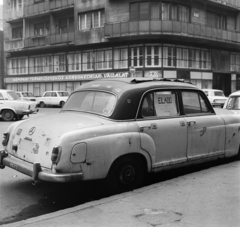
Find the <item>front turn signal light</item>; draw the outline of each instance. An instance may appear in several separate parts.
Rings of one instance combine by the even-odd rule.
[[[11,133],[6,132],[4,133],[3,134],[3,139],[2,144],[3,146],[7,146],[9,140],[10,134]]]

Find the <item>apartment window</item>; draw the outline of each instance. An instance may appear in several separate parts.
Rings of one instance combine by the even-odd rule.
[[[166,67],[176,67],[176,48],[173,46],[164,46],[163,49],[163,65]]]
[[[162,3],[162,20],[170,20],[170,3]]]
[[[211,53],[209,51],[200,49],[189,49],[189,68],[198,69],[211,69]]]
[[[189,7],[181,5],[178,5],[178,18],[179,16],[178,21],[186,22],[189,22]]]
[[[34,36],[39,36],[48,35],[49,33],[49,22],[41,22],[43,23],[34,24]]]
[[[65,54],[60,54],[58,55],[54,55],[54,72],[65,72],[66,70],[66,65]]]
[[[46,1],[44,0],[34,0],[34,2],[35,4],[40,3]]]
[[[118,47],[120,48],[115,48],[114,51],[114,67],[115,69],[128,68],[128,51],[127,47]]]
[[[237,54],[231,53],[230,66],[231,64],[231,71],[240,72],[240,54]]]
[[[130,54],[129,58],[130,64],[129,64],[130,66],[141,67],[143,66],[143,48],[142,46],[140,47],[130,47],[130,50],[129,54]]]
[[[17,58],[15,59],[9,59],[7,62],[7,71],[8,75],[26,74],[28,73],[28,63],[27,58]]]
[[[68,71],[80,71],[81,69],[81,53],[69,53],[68,56]]]
[[[89,30],[93,28],[96,28],[103,27],[105,22],[105,15],[104,10],[98,10],[96,11],[88,12],[79,14],[78,19],[79,17],[79,30]]]
[[[96,52],[96,67],[98,70],[105,69],[111,69],[112,67],[112,50],[100,50]]]
[[[47,56],[44,56],[43,58],[44,72],[46,73],[53,72],[53,56],[51,55]]]
[[[145,49],[145,66],[148,67],[154,67],[159,66],[157,67],[161,66],[161,62],[162,58],[161,53],[162,49],[161,46],[157,45],[153,45],[155,46],[146,46]]]
[[[74,17],[71,17],[67,18],[59,19],[59,32],[58,30],[59,34],[61,34],[71,32],[75,31],[74,30]]]
[[[17,28],[13,28],[12,31],[12,39],[13,39],[23,38],[23,27],[15,27]]]
[[[227,17],[224,15],[219,14],[211,12],[207,12],[207,26],[214,28],[225,30],[226,30],[227,26]]]
[[[15,10],[21,9],[23,7],[22,0],[11,0],[11,8]]]
[[[88,51],[90,52],[83,52],[82,55],[82,63],[83,71],[94,70],[94,66],[95,62],[94,55],[93,51]]]
[[[188,49],[183,47],[177,47],[176,52],[177,50],[177,67],[180,68],[188,68]]]
[[[27,72],[27,58],[20,58],[18,64],[19,62],[19,74],[26,74]]]

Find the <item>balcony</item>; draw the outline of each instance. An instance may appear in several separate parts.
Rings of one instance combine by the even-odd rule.
[[[202,39],[224,42],[232,43],[240,45],[240,34],[239,32],[223,30],[218,29],[205,26],[206,25],[188,23],[175,21],[162,21],[158,20],[156,21],[141,21],[121,22],[109,24],[105,24],[105,38],[111,39],[112,38],[119,38],[128,37],[130,38],[134,36],[145,35],[163,35],[180,36],[184,38],[188,37],[189,38],[194,38],[204,40]]]
[[[27,5],[24,6],[24,17],[34,16],[37,15],[47,13],[51,11],[60,10],[67,8],[73,7],[74,5],[74,0],[49,0],[51,1],[42,2],[37,4]]]
[[[18,39],[14,40],[5,40],[4,45],[4,51],[15,51],[23,49],[24,45],[23,39]]]
[[[23,17],[23,9],[13,10],[15,9],[7,9],[7,13],[4,14],[4,16],[6,19],[6,21],[10,21],[19,19]]]
[[[57,34],[53,35],[41,36],[29,37],[25,39],[24,40],[24,47],[27,48],[35,48],[39,47],[41,48],[44,46],[48,46],[60,44],[73,44],[74,42],[74,32],[70,32],[70,33]]]
[[[237,7],[240,8],[240,1],[238,0],[208,0],[208,1],[216,3],[227,6],[231,7],[235,7],[233,8]]]

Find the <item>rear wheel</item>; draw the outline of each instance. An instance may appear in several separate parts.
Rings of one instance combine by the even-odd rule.
[[[2,119],[5,121],[12,121],[14,119],[15,115],[15,113],[11,110],[3,110],[2,115]]]
[[[23,115],[17,115],[17,119],[20,120],[25,116]]]
[[[141,158],[137,157],[131,157],[127,156],[122,158],[121,158],[115,162],[111,168],[107,177],[107,183],[109,187],[110,191],[117,192],[123,192],[132,190],[137,188],[140,187],[144,179],[146,171],[146,166]]]
[[[60,103],[60,107],[63,107],[65,103],[66,102],[62,101]]]
[[[42,108],[44,108],[46,106],[44,102],[40,102],[39,106]]]

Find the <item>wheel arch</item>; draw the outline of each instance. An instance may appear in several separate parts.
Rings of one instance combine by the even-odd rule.
[[[10,110],[14,112],[14,114],[17,114],[15,110],[12,108],[3,108],[0,110],[0,113],[1,115],[4,110]]]

